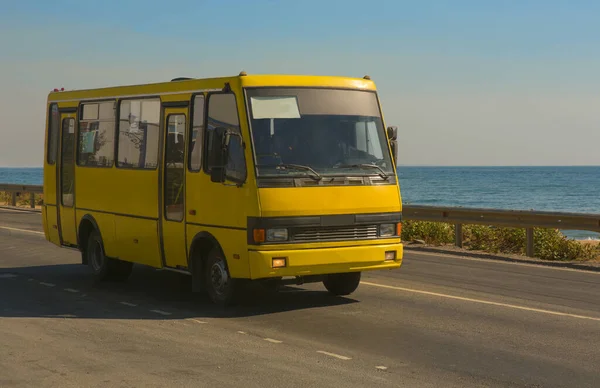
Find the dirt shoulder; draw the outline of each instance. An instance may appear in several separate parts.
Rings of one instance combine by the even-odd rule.
[[[482,251],[462,249],[452,245],[434,246],[417,243],[405,242],[404,249],[408,252],[424,252],[435,253],[477,258],[532,264],[555,267],[570,268],[600,272],[600,259],[584,261],[583,260],[565,261],[555,261],[543,260],[536,258],[530,258],[525,256],[513,254],[493,253]],[[583,244],[600,244],[600,241],[591,241],[585,240],[580,242]]]

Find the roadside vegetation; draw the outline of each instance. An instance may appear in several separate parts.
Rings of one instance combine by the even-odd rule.
[[[17,207],[30,207],[30,197],[29,193],[21,193],[17,197]],[[7,192],[0,192],[0,205],[10,205],[11,201],[11,193]],[[35,202],[36,206],[41,206],[43,203],[43,195],[39,194],[35,194]]]
[[[522,229],[474,225],[463,225],[463,247],[468,250],[484,251],[490,253],[500,253],[526,255],[526,231]],[[600,258],[600,245],[587,243],[566,238],[559,230],[551,229],[534,229],[535,249],[534,253],[535,257],[545,260],[565,261],[578,260],[594,260]],[[454,244],[454,224],[418,221],[403,221],[402,240],[406,242],[419,241],[429,245],[440,246]]]

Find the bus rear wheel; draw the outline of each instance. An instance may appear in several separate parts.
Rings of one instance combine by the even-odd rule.
[[[348,295],[354,292],[358,287],[360,283],[361,276],[361,272],[353,272],[349,273],[332,274],[327,275],[323,283],[326,289],[332,294],[338,296],[343,296]]]
[[[221,253],[220,249],[214,247],[207,256],[205,269],[204,273],[205,277],[205,286],[208,294],[213,303],[222,306],[226,306],[234,304],[238,301],[240,293],[241,284],[237,279],[231,278],[224,255]]]
[[[90,266],[93,272],[93,276],[96,281],[112,280],[117,281],[124,281],[130,276],[133,267],[133,263],[110,258],[105,255],[102,239],[100,234],[97,230],[93,230],[89,236],[85,253],[88,265]]]

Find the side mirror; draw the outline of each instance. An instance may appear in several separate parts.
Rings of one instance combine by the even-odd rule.
[[[208,164],[211,172],[211,182],[221,183],[225,181],[226,173],[226,166],[228,158],[228,150],[229,136],[227,130],[222,127],[217,127],[209,136],[210,148]]]
[[[396,140],[397,138],[397,127],[395,126],[391,126],[387,128],[387,133],[389,140]]]

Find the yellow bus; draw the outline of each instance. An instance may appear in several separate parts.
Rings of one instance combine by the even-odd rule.
[[[357,289],[363,271],[400,268],[403,254],[401,239],[402,204],[395,164],[397,128],[385,127],[377,90],[370,77],[356,78],[296,75],[249,75],[243,72],[236,76],[200,79],[180,78],[160,83],[68,91],[55,89],[48,96],[45,146],[43,223],[46,239],[56,245],[80,250],[83,264],[90,266],[95,281],[128,279],[134,263],[191,274],[194,292],[206,292],[214,303],[226,305],[235,302],[249,280],[262,282],[268,287],[321,281],[331,294],[347,296]]]

